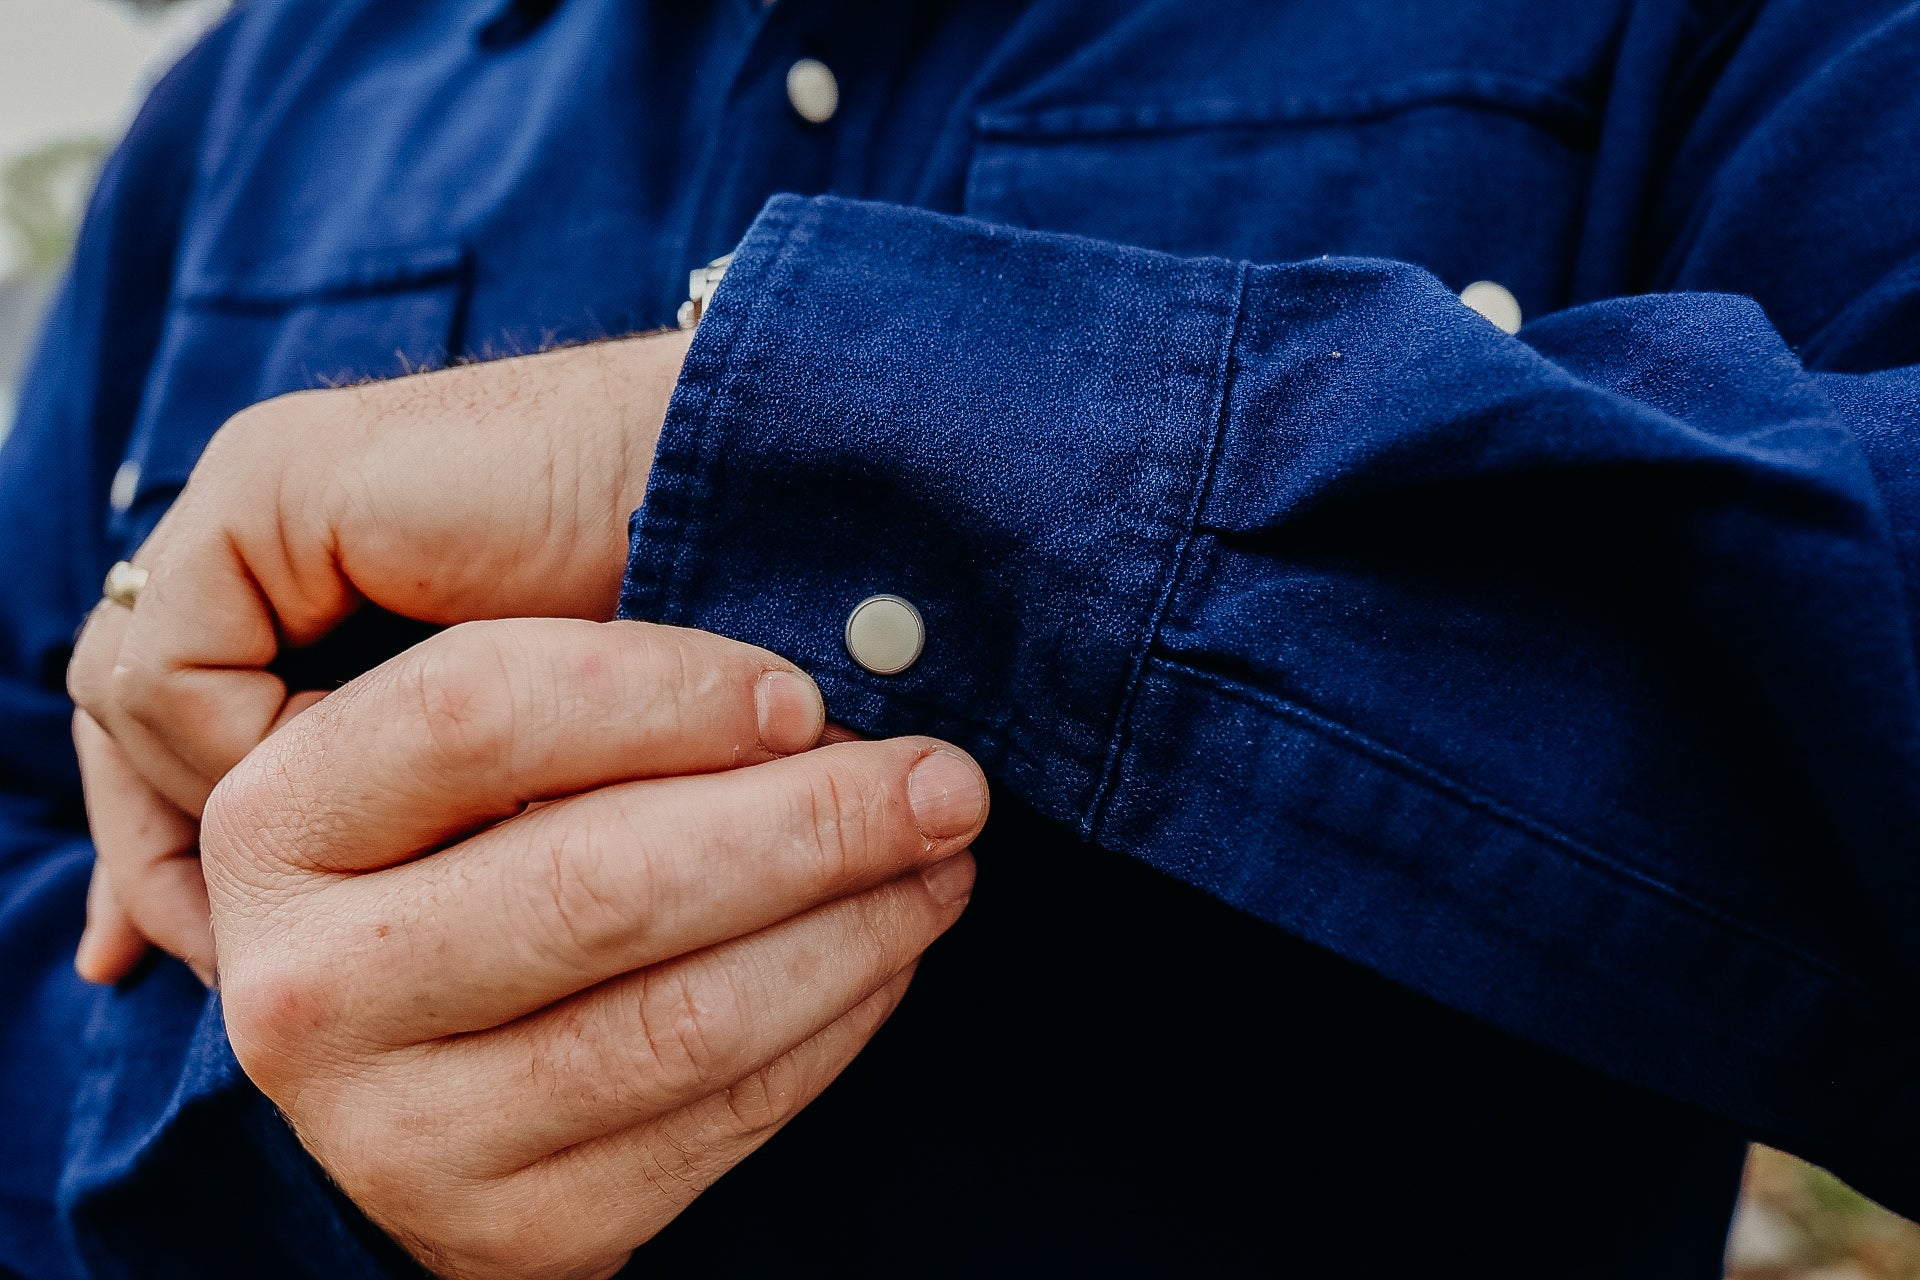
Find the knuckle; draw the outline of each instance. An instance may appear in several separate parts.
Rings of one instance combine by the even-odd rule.
[[[200,839],[202,857],[211,875],[221,873],[235,874],[242,868],[270,860],[273,849],[272,834],[287,814],[298,813],[300,806],[292,802],[284,773],[278,768],[277,753],[269,746],[246,756],[214,786],[202,811]]]
[[[203,810],[201,825],[201,849],[203,861],[210,867],[230,867],[244,857],[248,847],[246,833],[258,825],[248,820],[259,808],[256,768],[249,756],[214,785]]]
[[[848,900],[841,926],[844,931],[841,946],[845,954],[858,957],[870,976],[876,981],[914,961],[940,936],[941,922],[927,895],[916,887],[893,882]]]
[[[797,827],[806,844],[805,853],[823,883],[837,886],[857,884],[883,845],[886,832],[886,800],[865,775],[825,758],[807,773],[797,801],[801,810]]]
[[[301,1141],[368,1216],[435,1274],[457,1280],[609,1277],[625,1258],[604,1223],[587,1220],[571,1203],[569,1180],[553,1178],[544,1165],[505,1175],[475,1173],[471,1148],[483,1129],[456,1107],[421,1107],[417,1091],[380,1086],[363,1064],[331,1063],[325,1071],[307,1071],[287,1115]],[[432,1060],[419,1056],[401,1067],[401,1076],[414,1079]]]
[[[737,1161],[724,1124],[714,1116],[714,1099],[666,1117],[649,1131],[637,1171],[655,1196],[672,1205],[690,1202],[717,1176]]]
[[[918,953],[933,940],[925,936],[917,914],[910,914],[905,908],[905,895],[891,885],[855,899],[848,926],[851,935],[849,949],[875,967]]]
[[[636,913],[622,906],[638,889],[637,900],[645,901],[646,859],[620,859],[619,877],[627,883],[618,897],[612,891],[615,857],[607,842],[614,836],[599,825],[561,822],[546,842],[545,891],[535,899],[544,918],[538,921],[533,934],[563,964],[574,965],[593,958],[633,930]]]
[[[696,642],[677,629],[643,624],[618,623],[606,634],[620,642],[621,695],[640,717],[655,719],[674,718],[679,708],[698,705],[703,698],[716,695],[721,687],[713,657],[703,654]]]
[[[686,699],[700,700],[716,696],[737,672],[729,659],[735,656],[723,645],[716,648],[712,634],[678,628],[651,628],[647,633],[657,664],[663,671],[665,684]]]
[[[794,1055],[787,1055],[726,1088],[719,1096],[728,1126],[737,1137],[750,1141],[764,1139],[783,1126],[804,1107],[809,1094],[805,1073]]]
[[[341,813],[321,800],[315,789],[330,781],[326,724],[333,711],[322,705],[300,719],[307,722],[274,734],[239,761],[213,786],[202,808],[199,833],[201,860],[217,923],[223,914],[283,917],[274,927],[286,924],[286,908],[316,883],[312,877],[337,865],[341,849],[349,847],[351,827]]]
[[[287,843],[300,837],[287,829],[288,816],[301,808],[290,801],[284,772],[270,750],[248,756],[216,786],[203,812],[200,831],[201,862],[218,937],[223,1015],[236,1058],[271,1097],[276,1084],[311,1056],[322,1035],[338,1026],[342,1015],[339,966],[326,954],[328,933],[317,919],[299,920],[288,914],[300,896],[299,879],[286,859]],[[247,927],[224,931],[221,924],[237,920]],[[253,940],[263,924],[268,927],[260,942]]]
[[[271,434],[285,434],[274,431],[280,416],[274,401],[263,401],[242,409],[225,420],[209,439],[196,461],[183,492],[173,505],[183,511],[197,506],[211,493],[229,490],[240,476],[257,480],[257,469],[253,460],[261,441]]]
[[[670,1096],[691,1096],[708,1092],[728,1082],[721,1077],[733,1042],[738,1039],[738,1021],[728,1011],[703,1002],[691,979],[686,964],[647,971],[640,979],[640,997],[633,1005],[637,1043],[643,1047],[649,1070],[660,1092]]]
[[[465,623],[419,645],[417,660],[406,665],[409,689],[434,769],[455,778],[496,767],[510,750],[515,736],[516,708],[527,679],[520,656],[506,639],[507,628],[483,623]]]
[[[351,1186],[359,1202],[404,1219],[413,1219],[437,1209],[440,1201],[457,1194],[464,1184],[447,1176],[427,1144],[414,1132],[419,1126],[412,1110],[381,1094],[338,1086],[312,1090],[306,1102],[321,1094],[325,1105],[304,1105],[294,1124],[303,1143],[325,1159],[327,1166]]]
[[[176,685],[140,662],[116,661],[106,676],[103,703],[151,731],[164,736],[175,726],[192,722],[188,711],[181,706]]]
[[[315,1047],[339,1022],[342,1012],[331,967],[290,951],[278,949],[270,955],[251,954],[241,963],[228,962],[222,973],[221,998],[228,1036],[237,1061],[264,1093],[280,1101],[295,1088]]]

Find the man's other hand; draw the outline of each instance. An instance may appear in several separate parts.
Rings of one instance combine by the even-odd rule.
[[[99,859],[78,966],[89,979],[114,982],[133,965],[150,939],[208,976],[205,910],[192,828],[212,787],[243,755],[315,696],[291,689],[269,668],[283,648],[317,642],[365,602],[432,624],[510,617],[610,618],[615,610],[627,547],[626,519],[641,502],[661,426],[691,335],[674,333],[604,343],[371,384],[285,396],[250,407],[216,432],[181,496],[133,558],[149,575],[133,609],[103,601],[76,645],[68,686],[81,713],[75,731]]]
[[[223,780],[206,805],[202,835],[228,1030],[238,1059],[344,1191],[427,1266],[453,1278],[610,1276],[637,1247],[822,1090],[896,1007],[923,950],[959,916],[974,883],[969,844],[986,816],[987,784],[970,758],[938,741],[911,739],[818,746],[824,713],[813,683],[775,655],[703,633],[639,624],[542,620],[468,624],[428,640],[336,692],[275,733]]]

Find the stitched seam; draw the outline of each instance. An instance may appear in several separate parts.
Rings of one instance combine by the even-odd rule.
[[[698,405],[689,455],[697,471],[693,481],[701,500],[682,495],[687,509],[672,513],[671,523],[678,525],[657,602],[659,619],[685,624],[690,589],[685,568],[688,557],[698,540],[714,495],[714,475],[720,423],[738,400],[737,389],[742,373],[730,358]],[[803,235],[805,218],[784,215],[777,246],[771,249],[761,278],[766,288],[777,289],[791,272],[790,262]],[[731,340],[758,322],[761,307],[755,306],[739,317],[724,336]]]
[[[1052,141],[1219,130],[1341,125],[1383,120],[1408,112],[1449,106],[1489,111],[1531,121],[1589,142],[1600,117],[1594,105],[1558,86],[1495,73],[1445,72],[1426,75],[1380,88],[1350,89],[1270,100],[1179,100],[1157,103],[1100,102],[1011,112],[984,111],[975,120],[980,137],[989,141]]]
[[[700,514],[708,504],[693,502],[684,489],[697,487],[703,494],[710,495],[712,487],[709,450],[717,401],[723,396],[730,368],[701,396],[688,427],[692,437],[685,454],[695,470],[693,477],[682,474],[676,477],[683,490],[670,505],[660,533],[670,537],[670,547],[665,558],[664,572],[649,585],[654,596],[651,621],[684,622],[680,605],[686,594],[684,564],[699,530]],[[644,520],[648,517],[644,494],[639,516]],[[652,466],[659,467],[661,460],[657,453]]]
[[[219,274],[202,269],[180,280],[175,297],[180,304],[206,309],[280,310],[317,301],[383,297],[441,286],[466,274],[469,254],[460,241],[442,241],[423,246],[349,253],[346,262],[318,272],[292,254]],[[293,276],[295,284],[281,283]]]
[[[1233,313],[1216,365],[1213,422],[1204,460],[1190,495],[1185,527],[1169,567],[1166,580],[1132,662],[1109,736],[1109,744],[1098,783],[1078,829],[1084,839],[1094,840],[1104,809],[1116,783],[1119,765],[1129,741],[1131,719],[1146,664],[1154,648],[1199,532],[1201,514],[1212,489],[1223,447],[1228,413],[1231,364],[1243,323],[1249,286],[1250,268],[1244,261],[1237,266]]]
[[[1407,780],[1501,823],[1539,842],[1556,847],[1605,872],[1645,888],[1720,926],[1780,953],[1814,971],[1864,993],[1876,988],[1839,966],[1761,928],[1733,916],[1621,859],[1560,831],[1417,760],[1296,701],[1235,683],[1213,673],[1179,663],[1158,653],[1151,660],[1172,676],[1202,685],[1250,707],[1278,715],[1332,743],[1365,756]]]

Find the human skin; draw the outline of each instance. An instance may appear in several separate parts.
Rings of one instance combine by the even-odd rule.
[[[986,814],[986,783],[969,759],[932,739],[843,742],[810,750],[824,723],[811,683],[774,655],[708,634],[643,624],[538,619],[467,624],[435,636],[349,684],[275,732],[220,782],[204,807],[202,841],[227,1031],[238,1059],[348,1196],[427,1267],[447,1277],[603,1277],[814,1097],[861,1048],[902,997],[920,954],[962,911],[975,877],[968,845]]]
[[[814,1096],[866,1041],[903,993],[919,954],[962,910],[974,874],[966,847],[986,816],[985,778],[962,751],[927,739],[855,742],[828,728],[814,683],[777,656],[695,631],[603,621],[616,600],[630,510],[637,505],[687,339],[671,334],[270,401],[222,427],[180,498],[134,559],[152,572],[134,610],[102,604],[81,637],[69,678],[97,861],[79,967],[94,980],[114,981],[153,940],[219,985],[235,1055],[360,1208],[435,1271],[454,1276],[603,1275]],[[456,625],[323,698],[288,688],[266,668],[282,646],[316,640],[364,602]]]
[[[152,574],[134,610],[102,602],[79,637],[67,680],[77,708],[75,738],[98,857],[77,968],[92,981],[111,982],[126,974],[151,940],[212,982],[215,962],[194,840],[197,818],[213,785],[270,731],[319,697],[291,689],[266,669],[281,648],[318,641],[366,601],[433,624],[510,617],[611,618],[627,551],[626,518],[641,503],[665,411],[691,336],[671,332],[345,388],[284,396],[246,409],[215,433],[181,496],[132,559]]]

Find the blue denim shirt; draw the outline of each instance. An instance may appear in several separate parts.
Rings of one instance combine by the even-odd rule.
[[[1314,7],[1211,0],[521,0],[252,0],[166,78],[104,173],[0,463],[0,1268],[34,1276],[389,1276],[409,1267],[328,1183],[231,1058],[216,1001],[169,961],[104,992],[71,974],[89,855],[66,723],[64,655],[106,567],[145,537],[227,415],[273,393],[668,324],[693,266],[739,246],[691,351],[633,536],[622,614],[714,629],[788,653],[818,676],[834,716],[870,733],[935,732],[975,752],[998,788],[976,900],[894,1022],[825,1098],[640,1253],[654,1272],[887,1274],[1032,1265],[1150,1274],[1299,1267],[1393,1275],[1456,1256],[1483,1274],[1713,1275],[1745,1139],[1760,1136],[1823,1161],[1897,1207],[1920,1210],[1914,1001],[1920,946],[1920,688],[1913,628],[1920,528],[1920,5],[1889,0],[1348,0]],[[875,591],[912,599],[928,624],[924,655],[894,677],[859,669],[841,641],[848,610]],[[835,71],[839,109],[812,124],[787,101],[786,68],[805,55]],[[1475,280],[1504,285],[1530,322],[1509,336],[1456,298]]]

